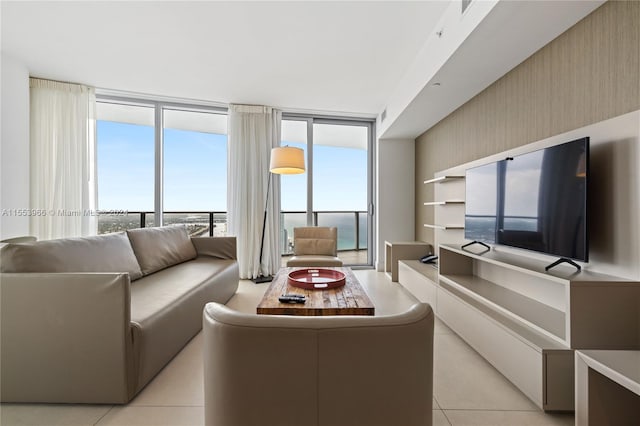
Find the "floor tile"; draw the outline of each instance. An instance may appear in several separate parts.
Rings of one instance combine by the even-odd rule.
[[[129,404],[129,406],[204,406],[203,361],[202,357],[203,351],[203,335],[199,332],[187,345]]]
[[[433,409],[433,426],[451,426],[451,424],[442,410]]]
[[[574,418],[573,414],[546,414],[541,411],[532,412],[530,411],[489,411],[467,410],[445,410],[445,414],[453,426],[511,426],[515,425],[522,426],[569,426],[574,424]]]
[[[433,424],[437,426],[464,425],[573,425],[573,415],[549,415],[542,412],[517,389],[442,322],[437,317],[435,322]],[[119,425],[134,426],[138,425],[197,426],[204,424],[203,395],[202,334],[198,334],[129,405],[121,406],[52,405],[48,404],[1,404],[0,409],[0,424],[13,426],[32,425],[87,425],[110,426]],[[415,302],[415,298],[396,283],[391,282],[385,274],[371,270],[355,270],[355,274],[376,306],[377,315],[393,314],[404,310]],[[255,313],[255,308],[269,284],[255,284],[248,280],[240,280],[237,294],[227,303],[230,308],[249,313]]]
[[[354,274],[363,287],[376,308],[376,315],[389,315],[399,313],[406,311],[409,307],[418,302],[417,299],[397,283],[393,282],[383,273],[372,270],[354,270]]]
[[[436,316],[435,320],[434,329],[434,334],[455,334],[455,332],[451,329],[442,321],[438,318]]]
[[[6,426],[92,426],[105,415],[111,409],[111,405],[85,405],[29,404],[2,404],[0,407],[0,425]]]
[[[500,373],[455,334],[435,334],[434,339],[434,396],[442,409],[528,410],[537,411],[537,407]]]
[[[249,280],[240,280],[236,294],[225,304],[232,309],[241,312],[255,314],[257,306],[269,285],[269,283],[256,284]]]
[[[204,407],[138,407],[129,405],[122,407],[115,407],[95,425],[98,426],[199,426],[204,425]]]

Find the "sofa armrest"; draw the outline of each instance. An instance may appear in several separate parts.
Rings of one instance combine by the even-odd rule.
[[[192,237],[191,239],[196,249],[198,256],[209,256],[222,259],[237,259],[236,241],[236,237]]]
[[[131,372],[133,366],[130,321],[130,279],[127,273],[4,273],[0,275],[1,313],[1,402],[98,403],[126,403],[132,395],[134,385]]]

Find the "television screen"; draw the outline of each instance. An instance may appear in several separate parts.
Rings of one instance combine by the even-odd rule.
[[[501,244],[545,253],[566,258],[588,262],[587,216],[587,195],[589,138],[580,139],[467,170],[466,177],[465,238],[470,240]]]
[[[465,213],[465,238],[470,240],[491,243],[496,243],[497,195],[497,173],[498,163],[489,163],[489,164],[467,170],[465,181],[466,188]]]

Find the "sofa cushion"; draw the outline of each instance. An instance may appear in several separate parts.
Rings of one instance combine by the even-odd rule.
[[[201,329],[203,308],[206,303],[212,301],[225,304],[236,292],[239,281],[238,263],[234,260],[225,260],[202,256],[142,278],[131,285],[131,316],[133,337],[140,364],[138,383],[144,385]]]
[[[147,275],[160,270],[195,258],[197,253],[184,225],[173,226],[135,229],[126,231],[143,274]]]
[[[131,280],[141,278],[142,274],[128,238],[124,233],[110,234],[90,237],[70,238],[40,241],[31,243],[9,244],[2,248],[1,265],[2,272],[52,272],[56,273],[67,272],[128,272]]]
[[[336,252],[335,245],[335,240],[330,239],[310,238],[295,238],[294,254],[297,256],[304,255],[316,255],[335,256]]]

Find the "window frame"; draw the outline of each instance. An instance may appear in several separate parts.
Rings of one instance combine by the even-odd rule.
[[[352,117],[346,116],[289,112],[282,111],[282,120],[302,121],[306,122],[307,130],[307,195],[306,206],[307,224],[313,224],[313,124],[362,126],[368,129],[367,152],[367,264],[354,265],[355,269],[372,267],[376,253],[375,201],[376,185],[375,179],[376,173],[375,167],[376,161],[375,139],[376,125],[375,118]],[[112,91],[98,90],[96,94],[96,102],[101,102],[154,108],[154,223],[158,226],[164,226],[164,122],[163,113],[165,109],[198,112],[223,114],[228,116],[228,107],[218,103],[171,100],[159,97],[145,97],[126,94],[118,94]]]
[[[124,105],[150,107],[154,107],[154,223],[158,226],[164,226],[164,113],[165,109],[205,113],[212,113],[228,115],[228,108],[214,105],[200,104],[183,102],[160,100],[155,100],[125,96],[102,94],[96,94],[96,102],[100,102]]]
[[[367,150],[367,264],[352,265],[356,269],[373,267],[376,251],[375,236],[375,203],[374,205],[376,187],[375,178],[375,164],[376,159],[375,142],[376,121],[373,119],[314,114],[288,113],[282,112],[282,120],[297,121],[303,121],[307,123],[307,197],[306,204],[307,226],[314,226],[313,209],[313,151],[314,147],[313,124],[341,125],[366,127],[368,131]]]

